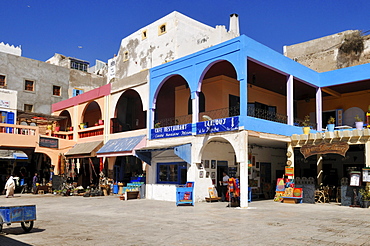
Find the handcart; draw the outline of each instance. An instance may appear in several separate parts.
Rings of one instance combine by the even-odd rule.
[[[194,188],[194,182],[188,182],[184,185],[180,185],[176,187],[176,206],[181,205],[190,205],[194,206],[193,192]]]
[[[25,205],[23,206],[8,206],[0,207],[0,232],[1,232],[3,228],[3,224],[5,224],[9,225],[12,223],[21,223],[22,228],[26,232],[30,232],[32,229],[34,224],[34,220],[36,220],[36,205]]]

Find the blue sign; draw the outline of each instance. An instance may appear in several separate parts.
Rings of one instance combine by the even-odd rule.
[[[151,129],[151,137],[152,139],[165,138],[174,137],[187,136],[192,135],[192,124],[184,124],[182,125],[177,125],[165,127]]]
[[[217,132],[230,131],[238,130],[239,128],[239,117],[237,116],[235,117],[226,118],[211,120],[210,121],[198,122],[196,125],[196,133],[199,134],[213,133]]]

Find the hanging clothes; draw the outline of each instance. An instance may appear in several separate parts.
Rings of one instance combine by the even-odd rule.
[[[76,167],[77,169],[77,173],[79,174],[80,167],[81,167],[80,163],[80,159],[77,159]]]
[[[74,160],[73,160],[71,168],[71,177],[74,178],[75,176],[75,164]]]

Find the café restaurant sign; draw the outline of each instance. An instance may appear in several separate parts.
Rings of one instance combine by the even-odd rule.
[[[201,122],[196,123],[196,133],[199,134],[203,134],[219,132],[230,131],[238,130],[239,128],[239,117],[235,116],[237,117],[233,117],[217,119]]]
[[[192,124],[185,124],[181,125],[177,125],[159,128],[157,128],[151,129],[151,135],[152,139],[164,138],[175,137],[187,136],[192,135]]]
[[[302,146],[300,150],[304,157],[305,158],[306,158],[312,155],[323,154],[338,154],[344,156],[349,148],[349,147],[348,143],[344,142],[328,143],[323,142],[317,145],[310,145],[310,144]]]

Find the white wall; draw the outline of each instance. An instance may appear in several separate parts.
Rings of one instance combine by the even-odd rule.
[[[0,110],[3,111],[12,112],[16,115],[14,115],[14,119],[16,119],[17,115],[17,96],[18,92],[13,90],[4,89],[0,89]]]
[[[112,60],[108,60],[108,74],[111,73],[108,77],[108,83],[114,76],[118,79],[132,75],[146,69],[148,69],[193,53],[238,36],[232,32],[227,32],[225,26],[218,26],[214,28],[192,19],[178,12],[174,11],[166,16],[138,30],[132,34],[122,39],[119,51],[115,59],[115,69],[111,64]],[[159,27],[164,24],[166,25],[166,32],[162,34],[159,33]],[[125,52],[128,52],[128,60],[125,59]],[[146,33],[146,38],[142,37],[144,30]]]
[[[16,46],[16,47],[13,45],[6,44],[2,42],[0,44],[0,52],[1,52],[14,55],[19,56],[21,56],[22,51],[20,46]]]

